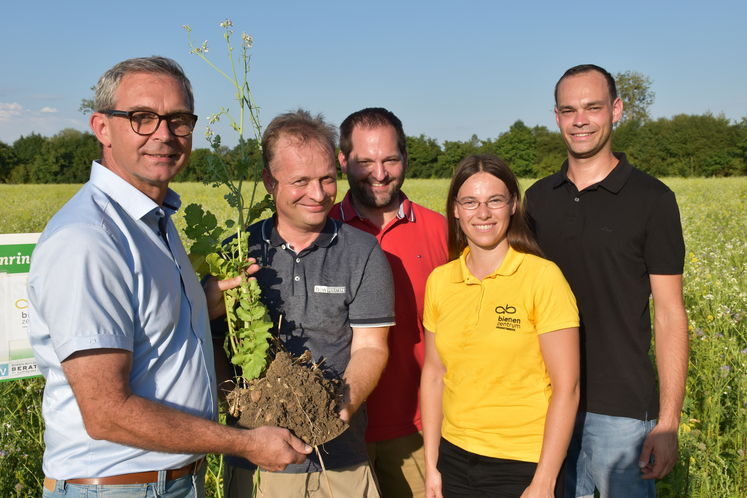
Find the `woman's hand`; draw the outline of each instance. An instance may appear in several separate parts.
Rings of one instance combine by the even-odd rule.
[[[430,471],[426,470],[425,483],[425,498],[443,498],[442,491],[442,484],[441,473],[436,470]]]
[[[533,482],[525,489],[520,498],[554,498],[554,486],[543,486],[536,484]]]

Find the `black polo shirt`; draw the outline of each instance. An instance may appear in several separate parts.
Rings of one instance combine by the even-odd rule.
[[[560,267],[577,298],[581,320],[582,362],[581,385],[581,410],[608,415],[629,417],[643,420],[658,417],[658,393],[654,371],[648,355],[651,340],[650,295],[650,274],[682,274],[684,264],[684,245],[679,214],[674,193],[660,181],[630,165],[623,153],[616,153],[619,162],[605,179],[579,192],[567,176],[567,160],[559,172],[538,181],[526,191],[526,206],[530,223],[545,255]]]
[[[280,330],[274,329],[273,333],[281,338],[289,351],[296,356],[310,350],[316,363],[323,361],[322,365],[326,375],[342,377],[349,361],[353,327],[374,327],[394,325],[394,296],[391,272],[388,262],[375,237],[336,220],[329,219],[316,240],[307,248],[297,253],[280,237],[275,227],[275,218],[257,222],[249,228],[248,256],[256,259],[261,268],[255,275],[262,291],[261,301],[267,306],[272,322],[277,326],[282,315]],[[332,470],[356,465],[367,461],[368,457],[364,436],[367,422],[364,404],[351,420],[349,429],[333,440],[325,444],[321,450],[326,468]],[[312,453],[303,464],[289,465],[284,472],[291,473],[318,472],[322,470],[316,454]],[[213,322],[213,335],[225,334],[225,320]],[[254,468],[247,461],[231,457],[228,463],[246,468]]]

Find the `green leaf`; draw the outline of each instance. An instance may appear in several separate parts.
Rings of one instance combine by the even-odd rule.
[[[213,239],[207,238],[199,238],[191,247],[191,252],[197,254],[205,256],[215,252],[215,245]]]
[[[274,211],[275,209],[274,203],[270,194],[265,194],[265,196],[259,201],[249,208],[248,213],[248,223],[250,224],[254,221],[260,218],[266,210]]]
[[[236,275],[231,275],[229,269],[229,265],[219,254],[215,253],[211,253],[206,256],[206,262],[210,269],[210,273],[220,279],[228,278]]]
[[[235,309],[235,310],[237,317],[242,321],[247,322],[251,320],[252,319],[250,313],[244,309],[240,307],[239,307]]]
[[[266,316],[267,312],[264,306],[254,306],[248,311],[250,312],[251,320],[254,321],[260,320]]]
[[[205,232],[211,230],[217,227],[217,220],[214,214],[208,211],[204,215],[202,222],[202,226],[205,228]]]

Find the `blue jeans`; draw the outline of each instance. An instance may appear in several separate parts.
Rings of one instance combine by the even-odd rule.
[[[204,482],[206,465],[203,465],[201,472],[194,475],[189,475],[169,481],[165,481],[165,471],[161,472],[164,477],[156,482],[144,484],[112,485],[94,485],[72,484],[61,481],[57,481],[54,492],[49,491],[45,488],[43,492],[43,498],[57,498],[61,497],[72,498],[178,498],[205,498]]]
[[[639,458],[643,443],[646,437],[656,424],[656,420],[640,420],[631,418],[610,416],[587,412],[580,412],[577,417],[565,465],[565,498],[593,497],[595,487],[599,492],[601,498],[655,498],[655,480],[642,480],[639,465]]]

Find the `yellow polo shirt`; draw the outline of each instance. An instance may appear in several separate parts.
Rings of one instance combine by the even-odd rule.
[[[442,436],[466,451],[485,456],[538,463],[543,438],[544,424],[552,389],[539,346],[539,334],[580,326],[575,298],[561,272],[554,263],[536,256],[517,252],[510,248],[499,268],[481,281],[472,275],[466,265],[467,247],[460,258],[435,269],[427,280],[424,314],[424,327],[435,334],[435,342],[440,358],[446,369],[444,377]]]

